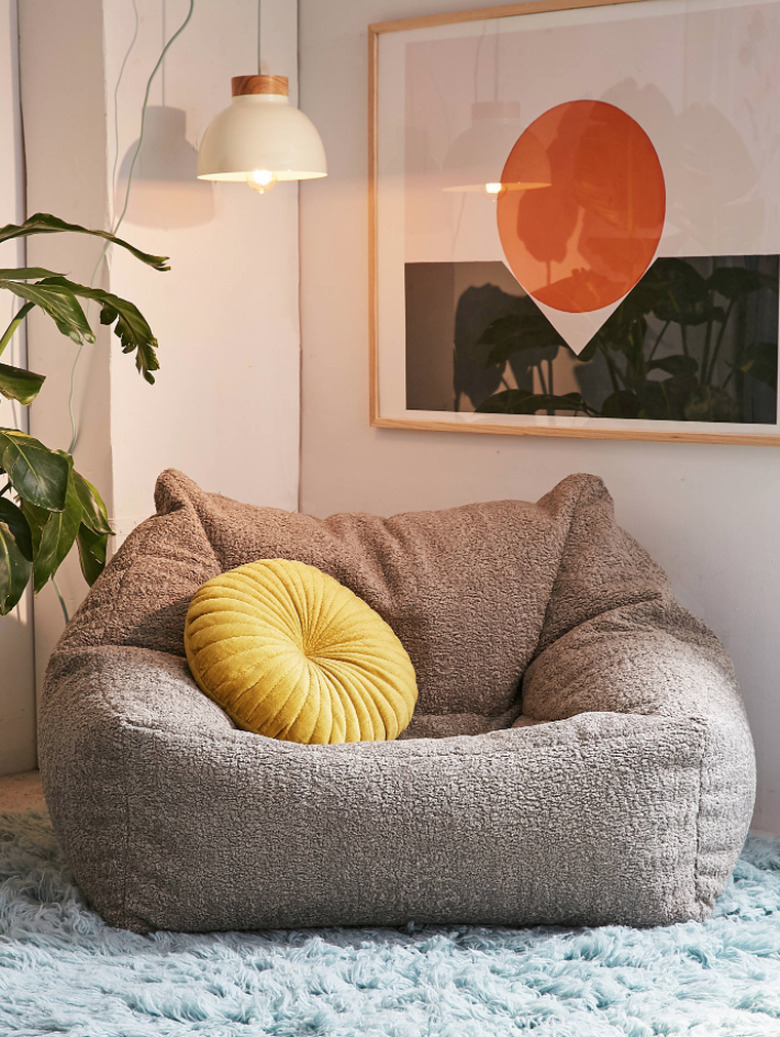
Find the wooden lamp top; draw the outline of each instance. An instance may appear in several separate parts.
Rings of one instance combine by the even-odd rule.
[[[288,77],[264,74],[232,76],[231,85],[232,96],[256,94],[288,96],[289,90]]]

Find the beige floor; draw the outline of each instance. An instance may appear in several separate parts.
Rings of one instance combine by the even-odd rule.
[[[45,804],[38,770],[30,772],[9,776],[0,777],[0,812],[19,812],[31,809],[42,809]]]

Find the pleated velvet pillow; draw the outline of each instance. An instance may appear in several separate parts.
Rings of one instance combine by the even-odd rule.
[[[329,575],[301,562],[272,558],[240,566],[205,582],[192,598],[186,618],[184,639],[188,663],[198,686],[224,710],[239,727],[265,736],[307,744],[392,740],[408,726],[417,698],[416,676],[410,658],[394,631],[369,605]]]

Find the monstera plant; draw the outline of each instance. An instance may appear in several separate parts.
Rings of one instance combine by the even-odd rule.
[[[569,414],[608,418],[712,422],[775,422],[777,401],[777,257],[760,258],[741,258],[659,258],[575,359],[561,336],[528,295],[514,300],[513,311],[490,322],[471,349],[470,359],[494,374],[495,391],[472,400],[477,412],[527,414]],[[554,382],[555,360],[568,352],[573,360],[571,370],[582,391],[557,392]]]
[[[96,488],[75,469],[71,453],[51,448],[16,427],[0,427],[0,540],[0,616],[14,608],[32,579],[36,594],[52,577],[76,543],[82,572],[90,586],[105,566],[108,538],[112,534],[104,502]],[[51,318],[60,332],[78,344],[96,341],[80,300],[93,300],[100,308],[100,324],[113,325],[124,353],[134,353],[137,370],[150,383],[154,382],[153,372],[159,367],[156,354],[157,342],[147,322],[134,304],[107,291],[75,282],[60,273],[37,267],[0,269],[0,287],[18,297],[23,303],[0,338],[0,355],[34,306]],[[149,255],[107,232],[88,229],[39,212],[21,224],[0,227],[0,242],[31,235],[70,232],[93,235],[124,248],[138,259],[158,270],[168,270],[167,257]],[[0,394],[27,407],[36,399],[46,376],[0,362]]]

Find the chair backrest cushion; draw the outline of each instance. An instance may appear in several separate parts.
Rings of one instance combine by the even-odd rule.
[[[537,503],[507,500],[473,504],[444,510],[400,514],[387,518],[359,513],[334,515],[327,519],[246,504],[204,491],[184,474],[170,469],[160,476],[156,489],[157,515],[136,527],[93,588],[65,637],[73,643],[133,645],[184,656],[183,631],[188,605],[200,584],[222,572],[260,559],[287,558],[315,566],[355,592],[389,624],[411,657],[420,690],[416,712],[502,714],[517,702],[522,675],[542,643],[546,615],[575,513],[589,502],[596,507],[586,525],[603,524],[609,538],[615,533],[611,499],[598,477],[570,475]],[[572,602],[574,613],[589,604]]]

